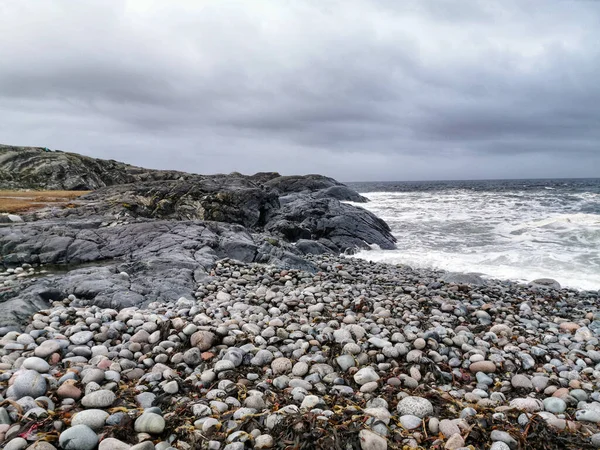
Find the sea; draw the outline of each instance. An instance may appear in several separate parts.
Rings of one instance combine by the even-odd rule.
[[[553,278],[563,286],[581,290],[600,290],[600,179],[533,179],[526,180],[363,182],[346,184],[368,198],[370,202],[355,204],[371,211],[388,223],[397,241],[397,250],[374,249],[360,252],[355,256],[368,260],[465,273],[476,273],[489,278],[527,282],[540,278]]]

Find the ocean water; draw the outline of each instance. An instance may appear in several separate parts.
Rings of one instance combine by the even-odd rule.
[[[375,213],[389,224],[397,241],[397,250],[380,250],[362,251],[357,256],[368,260],[406,264],[416,268],[433,268],[456,272],[473,272],[488,277],[526,282],[539,278],[553,278],[560,282],[562,286],[585,290],[600,290],[600,179],[554,179],[550,180],[514,180],[349,183],[347,184],[371,200],[366,204],[357,204]]]

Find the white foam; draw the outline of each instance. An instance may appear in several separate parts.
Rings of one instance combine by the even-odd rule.
[[[575,212],[588,202],[598,200],[597,194],[579,194],[573,197],[580,203],[564,202],[555,192],[476,192],[468,190],[447,190],[435,192],[379,192],[363,194],[372,202],[358,205],[370,210],[388,222],[398,242],[398,250],[388,251],[373,250],[360,252],[356,256],[375,261],[406,264],[414,267],[431,268],[463,272],[479,272],[494,278],[528,281],[538,278],[554,278],[564,286],[580,289],[600,290],[600,215]]]

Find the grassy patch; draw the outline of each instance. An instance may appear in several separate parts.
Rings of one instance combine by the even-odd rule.
[[[0,213],[21,213],[49,206],[65,206],[74,199],[90,192],[91,191],[62,191],[58,190],[52,191],[22,191],[0,190]]]

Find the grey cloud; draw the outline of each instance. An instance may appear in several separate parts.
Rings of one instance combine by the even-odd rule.
[[[4,2],[0,7],[0,60],[9,62],[0,69],[0,131],[6,143],[47,146],[148,166],[203,172],[277,170],[284,173],[321,172],[343,179],[468,178],[527,176],[591,176],[600,161],[600,88],[596,80],[600,67],[600,2],[538,2],[470,0],[458,3],[438,0],[390,1],[346,0],[289,2],[263,1],[250,3],[130,1],[40,2]]]

